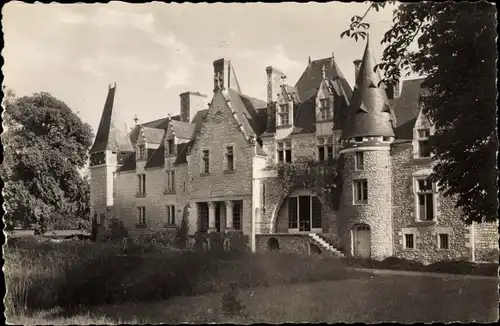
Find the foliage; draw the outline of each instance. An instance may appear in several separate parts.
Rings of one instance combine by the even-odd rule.
[[[97,213],[94,213],[94,216],[92,217],[91,226],[91,240],[95,242],[97,239],[98,228],[97,219]]]
[[[86,197],[86,184],[78,172],[85,165],[92,138],[90,126],[82,121],[66,104],[47,93],[37,93],[30,96],[12,97],[4,101],[4,117],[6,130],[2,135],[2,142],[4,146],[4,161],[0,169],[0,174],[5,183],[3,191],[5,203],[5,220],[10,222],[19,221],[26,225],[37,223],[37,232],[41,233],[68,218],[72,219],[79,214],[84,214],[85,210],[79,209]]]
[[[496,82],[496,9],[493,4],[485,2],[465,2],[461,3],[449,2],[415,2],[400,4],[394,12],[392,27],[385,33],[382,43],[386,45],[381,62],[376,68],[384,69],[386,78],[382,82],[389,84],[397,84],[402,71],[412,71],[421,75],[426,75],[423,85],[428,92],[421,97],[424,112],[435,127],[435,133],[431,138],[432,151],[437,163],[431,177],[439,186],[445,196],[457,196],[456,206],[463,210],[466,223],[497,220],[497,184],[496,151],[498,147],[495,112],[497,91]],[[370,10],[383,8],[387,3],[372,3],[362,17],[353,16],[350,28],[340,35],[356,38],[364,38],[370,25],[363,20]],[[417,51],[410,51],[410,45],[416,40],[418,44]]]
[[[315,193],[321,198],[323,198],[326,204],[336,207],[341,184],[341,173],[338,173],[342,167],[342,159],[334,160],[327,162],[318,162],[312,159],[305,158],[301,158],[291,163],[280,163],[278,166],[278,175],[284,191],[284,197],[286,197],[297,188],[305,188]]]
[[[66,310],[86,306],[169,299],[176,296],[187,295],[200,295],[205,293],[225,291],[228,284],[235,283],[240,288],[251,288],[259,286],[270,286],[317,280],[334,280],[361,277],[367,274],[348,269],[338,260],[313,258],[309,256],[280,254],[276,255],[271,254],[237,255],[221,252],[164,251],[161,255],[124,255],[121,245],[109,243],[90,243],[72,242],[56,244],[49,242],[37,246],[21,245],[15,248],[9,247],[4,251],[7,292],[5,303],[12,314],[17,308],[28,312],[40,309],[48,309],[60,306]]]
[[[184,207],[180,226],[177,227],[176,232],[176,244],[179,249],[186,249],[187,245],[189,228],[189,223],[188,219],[189,213],[188,208],[189,210],[189,204]]]
[[[115,217],[112,217],[109,221],[108,230],[109,228],[108,238],[109,240],[114,241],[121,241],[128,236],[128,232],[124,225],[123,221],[122,221]]]
[[[222,296],[221,303],[221,308],[223,315],[228,316],[240,316],[244,315],[244,311],[245,307],[238,298],[239,289],[237,283],[231,283],[227,292]]]

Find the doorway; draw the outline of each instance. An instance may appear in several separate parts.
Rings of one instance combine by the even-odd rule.
[[[353,232],[354,248],[353,252],[355,257],[362,258],[370,258],[371,253],[370,234],[370,226],[363,224],[362,225],[358,225],[353,228]]]
[[[268,241],[268,250],[271,251],[275,252],[279,251],[279,243],[277,239],[275,238],[270,238]]]

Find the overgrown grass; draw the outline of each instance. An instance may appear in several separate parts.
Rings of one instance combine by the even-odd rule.
[[[165,300],[173,297],[198,295],[211,292],[224,292],[232,282],[240,288],[248,288],[325,280],[334,280],[359,277],[366,275],[346,267],[341,261],[326,257],[304,256],[274,253],[264,254],[256,254],[217,252],[193,252],[174,250],[152,250],[148,253],[126,255],[120,245],[71,242],[56,244],[47,242],[36,247],[18,245],[4,249],[6,288],[5,304],[8,316],[29,315],[41,309],[52,309],[59,306],[65,311],[77,311],[83,306],[93,306],[111,304]]]
[[[468,275],[498,276],[498,263],[477,263],[460,260],[452,260],[437,262],[427,265],[425,265],[419,262],[395,257],[390,257],[384,260],[380,261],[368,259],[356,259],[348,257],[342,260],[349,266],[359,268],[379,269],[398,270],[444,273]]]

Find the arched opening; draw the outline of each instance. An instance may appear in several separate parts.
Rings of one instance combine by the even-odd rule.
[[[230,251],[231,242],[229,238],[225,238],[223,243],[223,247],[224,251],[228,251],[226,252]]]
[[[279,251],[279,243],[277,239],[275,238],[270,238],[268,241],[268,250],[274,252]]]
[[[320,248],[316,245],[312,243],[310,243],[310,254],[317,255],[322,254],[322,252]]]
[[[278,233],[316,232],[322,232],[322,214],[323,212],[322,205],[318,197],[310,191],[306,189],[297,189],[284,199],[276,214],[276,224],[275,228]]]
[[[362,258],[370,258],[371,254],[371,238],[370,227],[365,224],[359,224],[354,226],[352,230],[353,238],[353,253],[355,257]]]

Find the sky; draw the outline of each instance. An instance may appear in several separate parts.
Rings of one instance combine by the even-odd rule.
[[[287,83],[294,85],[307,65],[309,56],[312,60],[334,56],[342,72],[352,87],[354,78],[353,60],[361,58],[365,43],[348,38],[340,39],[340,33],[348,28],[352,15],[362,15],[370,3],[331,3],[225,4],[167,4],[163,3],[133,4],[114,2],[107,4],[26,4],[19,2],[9,2],[3,8],[2,25],[5,43],[2,53],[5,63],[3,67],[4,85],[14,90],[18,96],[29,95],[38,92],[48,92],[65,103],[96,131],[101,115],[109,85],[116,82],[115,108],[130,128],[134,125],[134,116],[144,122],[180,113],[179,93],[192,90],[206,94],[210,100],[213,93],[213,61],[222,58],[230,59],[234,67],[243,93],[266,100],[266,66],[274,66],[287,74]],[[393,6],[389,6],[381,11],[369,13],[365,20],[371,24],[370,36],[373,52],[380,59],[383,47],[380,43],[384,33],[391,27]]]

